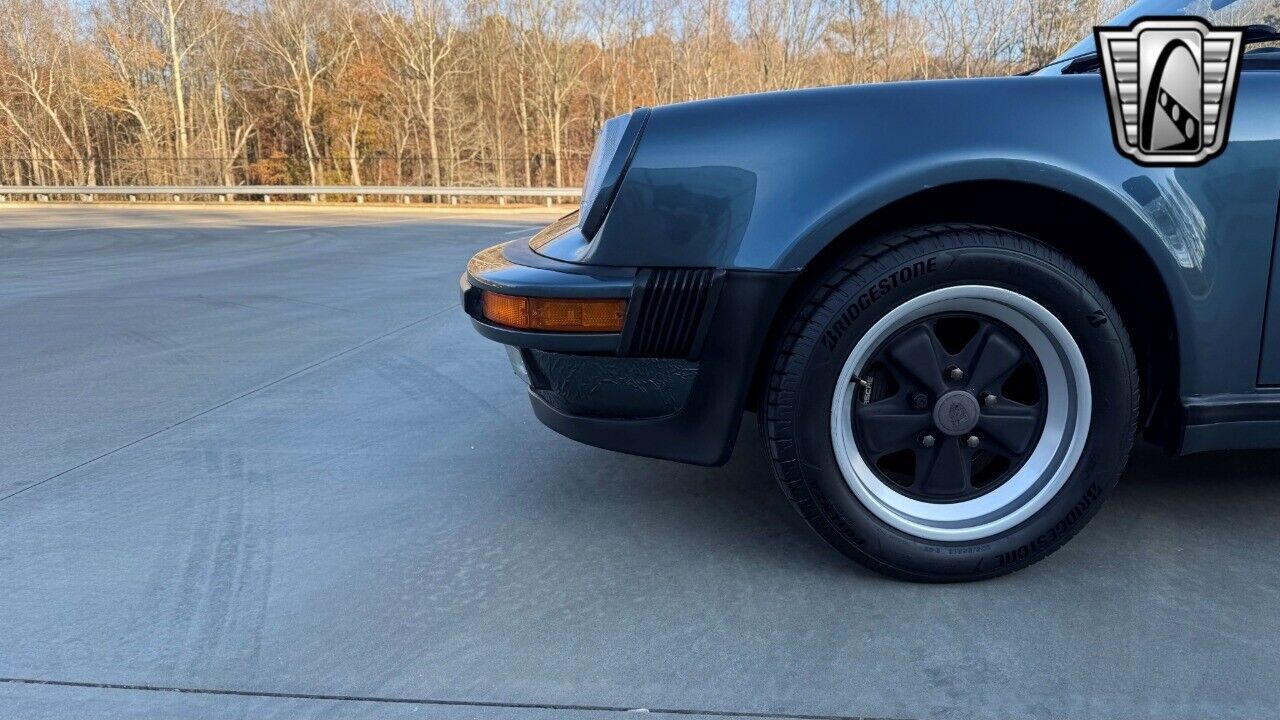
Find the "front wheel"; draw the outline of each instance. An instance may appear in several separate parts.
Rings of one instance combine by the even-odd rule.
[[[929,581],[974,580],[1014,571],[1045,557],[1071,537],[1091,518],[1119,477],[1132,443],[1138,408],[1136,366],[1127,334],[1112,304],[1086,273],[1058,252],[1025,236],[986,227],[944,226],[909,231],[861,247],[810,289],[776,354],[761,421],[777,478],[804,518],[832,545],[862,564],[894,576]]]

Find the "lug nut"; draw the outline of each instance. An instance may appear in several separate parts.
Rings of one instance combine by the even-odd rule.
[[[979,438],[975,435],[969,435],[965,440],[965,444],[970,448],[974,448],[978,447],[979,443]]]
[[[923,446],[927,448],[931,448],[935,445],[936,441],[934,436],[927,434],[921,437],[920,441]]]
[[[982,402],[984,406],[990,407],[996,404],[997,400],[997,396],[991,393],[987,392],[982,394]]]
[[[954,381],[959,381],[964,378],[964,374],[962,370],[957,367],[953,366],[949,369],[948,374],[949,378]]]
[[[928,397],[923,393],[915,393],[911,399],[911,404],[914,410],[924,410],[928,405]]]

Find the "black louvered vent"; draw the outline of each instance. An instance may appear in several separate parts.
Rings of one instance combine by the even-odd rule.
[[[691,354],[700,324],[712,289],[713,271],[709,269],[655,269],[650,271],[644,286],[638,315],[631,332],[628,354],[632,356],[649,357],[684,358]]]

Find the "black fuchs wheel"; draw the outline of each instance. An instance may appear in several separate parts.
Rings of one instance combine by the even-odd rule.
[[[1018,570],[1054,552],[1092,517],[1124,468],[1136,428],[1138,380],[1129,338],[1113,306],[1089,275],[1060,253],[1026,236],[989,227],[939,226],[903,232],[860,247],[810,289],[774,356],[761,423],[777,479],[808,523],[833,546],[860,563],[886,574],[920,581],[960,581],[986,578]]]

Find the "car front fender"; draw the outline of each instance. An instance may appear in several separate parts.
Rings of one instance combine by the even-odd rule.
[[[1080,238],[1080,242],[1136,242],[1151,261],[1169,296],[1184,360],[1206,347],[1239,347],[1230,360],[1184,366],[1182,394],[1248,390],[1254,386],[1275,219],[1276,168],[1266,80],[1244,79],[1231,142],[1222,156],[1200,167],[1154,168],[1140,167],[1115,150],[1101,84],[1096,76],[1045,76],[882,84],[736,97],[656,108],[608,218],[582,259],[587,263],[639,267],[709,267],[790,272],[803,269],[838,237],[878,211],[908,197],[950,185],[987,181],[1013,182],[1052,190],[1094,207],[1125,230],[1128,238]],[[1047,218],[1069,226],[1073,217]]]

